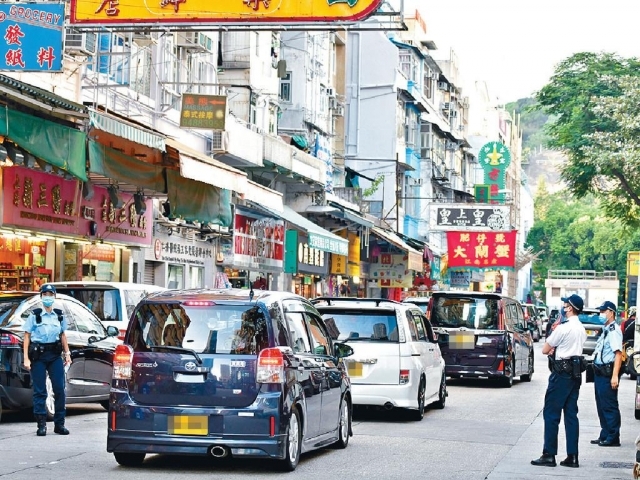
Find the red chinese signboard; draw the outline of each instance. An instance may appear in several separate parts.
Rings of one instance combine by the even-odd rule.
[[[240,266],[257,270],[273,270],[278,271],[282,269],[284,256],[284,221],[244,210],[240,214],[238,209],[235,214],[234,229],[234,264]]]
[[[90,239],[100,239],[106,242],[115,242],[133,245],[150,246],[152,237],[151,200],[147,200],[146,213],[141,215],[136,213],[132,195],[122,192],[118,194],[124,202],[123,208],[115,208],[106,189],[98,186],[94,186],[94,197],[90,200],[85,200],[82,196],[79,182],[75,180],[66,180],[58,176],[27,168],[14,166],[3,168],[3,208],[2,225],[67,235],[81,236]],[[91,226],[95,221],[95,231]]]
[[[506,232],[493,232],[451,231],[447,232],[448,254],[448,268],[462,267],[487,269],[494,268],[515,268],[516,244],[517,230]]]

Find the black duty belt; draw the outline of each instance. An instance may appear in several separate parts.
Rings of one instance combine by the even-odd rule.
[[[39,347],[40,347],[41,351],[55,351],[60,350],[61,346],[61,341],[49,343],[33,342],[34,346]]]
[[[611,363],[602,364],[598,364],[594,363],[593,366],[595,375],[606,377],[610,378],[612,376],[613,372],[614,362],[609,362]]]

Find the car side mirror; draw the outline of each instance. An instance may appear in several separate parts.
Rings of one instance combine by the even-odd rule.
[[[337,358],[345,358],[350,356],[353,355],[354,351],[352,347],[348,345],[343,343],[335,342],[334,345],[334,356]]]
[[[119,334],[119,329],[116,327],[112,325],[110,326],[108,326],[106,331],[108,337],[117,337]]]
[[[88,344],[92,344],[98,341],[99,340],[97,336],[93,335],[89,337],[87,341],[88,341]]]

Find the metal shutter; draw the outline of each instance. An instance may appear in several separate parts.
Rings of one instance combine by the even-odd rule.
[[[149,261],[145,261],[144,272],[144,284],[151,285],[155,285],[155,270],[156,262]]]

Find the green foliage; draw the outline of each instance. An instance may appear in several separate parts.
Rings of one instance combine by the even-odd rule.
[[[538,107],[535,99],[531,98],[523,98],[505,105],[505,110],[510,113],[514,112],[520,115],[520,121],[523,137],[523,153],[526,158],[528,152],[533,151],[541,146],[545,146],[549,140],[545,132],[544,127],[549,120],[549,116]]]
[[[640,61],[634,58],[626,59],[609,53],[578,53],[561,62],[557,67],[549,83],[537,93],[536,99],[541,109],[555,119],[545,127],[549,138],[548,146],[562,150],[568,155],[568,161],[561,168],[561,175],[572,194],[579,198],[593,195],[600,200],[606,213],[628,225],[640,225],[640,182],[624,182],[638,177],[622,168],[629,160],[618,143],[634,139],[630,136],[632,129],[623,130],[620,113],[625,110],[630,117],[629,123],[637,122],[640,115],[637,107],[619,100],[629,96],[632,85],[640,80]]]
[[[384,175],[378,174],[374,180],[368,188],[364,189],[364,190],[362,194],[364,198],[370,197],[372,195],[378,190],[379,186],[383,183],[384,179]]]

